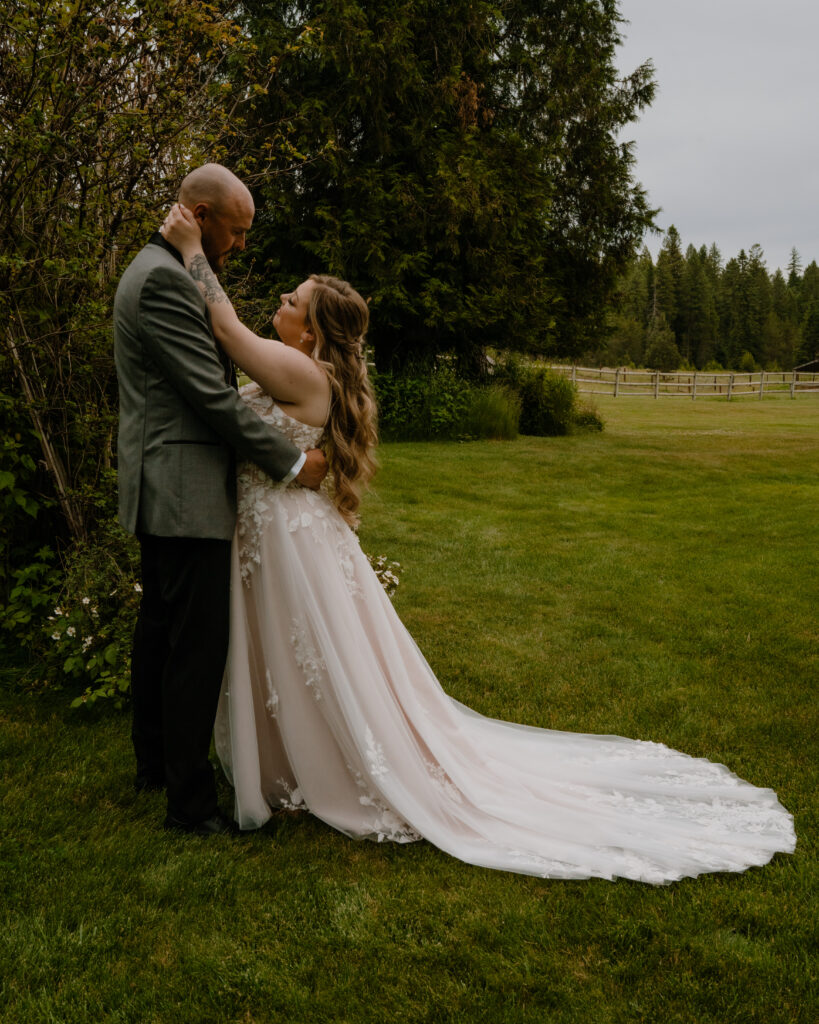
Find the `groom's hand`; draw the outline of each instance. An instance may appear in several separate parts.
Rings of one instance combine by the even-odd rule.
[[[295,479],[297,483],[305,487],[315,490],[319,488],[328,471],[328,463],[321,449],[310,449],[305,454],[305,462]]]

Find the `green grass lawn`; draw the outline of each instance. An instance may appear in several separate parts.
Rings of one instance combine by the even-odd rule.
[[[0,1020],[8,1024],[300,1022],[504,1022],[781,1024],[815,1020],[816,761],[819,595],[816,524],[819,507],[819,397],[732,401],[598,399],[607,431],[564,438],[454,444],[392,444],[381,449],[383,468],[365,508],[362,545],[399,561],[403,568],[396,606],[449,693],[485,714],[552,728],[620,734],[659,741],[724,763],[750,781],[775,788],[796,819],[798,852],[741,875],[710,875],[661,888],[623,881],[556,882],[471,868],[422,843],[404,847],[353,842],[307,816],[283,815],[262,831],[237,840],[176,838],[161,832],[162,797],[133,795],[127,716],[69,713],[67,693],[36,697],[21,693],[14,670],[5,670],[0,696],[0,753],[4,775],[0,811]]]

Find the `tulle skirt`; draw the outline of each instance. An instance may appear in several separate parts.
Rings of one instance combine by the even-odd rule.
[[[358,543],[325,494],[270,485],[259,478],[243,492],[233,554],[230,652],[217,718],[216,749],[235,790],[235,815],[242,829],[258,828],[279,808],[304,808],[350,837],[407,842],[423,839],[469,864],[551,878],[623,877],[658,884],[711,871],[741,871],[796,847],[792,819],[772,790],[754,787],[719,764],[687,756],[660,743],[541,729],[486,718],[447,696],[396,613]]]

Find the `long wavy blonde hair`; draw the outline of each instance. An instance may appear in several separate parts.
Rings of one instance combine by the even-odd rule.
[[[377,469],[374,452],[377,442],[377,417],[375,400],[368,376],[364,352],[364,342],[369,320],[368,304],[347,282],[328,275],[310,275],[315,285],[310,297],[307,313],[307,322],[316,339],[315,358],[328,371],[332,392],[330,412],[325,432],[325,448],[333,483],[333,500],[344,518],[354,529],[359,523],[358,511],[362,492]]]

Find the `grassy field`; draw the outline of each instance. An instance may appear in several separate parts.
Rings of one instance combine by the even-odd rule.
[[[162,797],[133,795],[127,717],[109,714],[96,720],[66,711],[67,694],[36,698],[21,693],[11,669],[0,687],[0,748],[4,777],[0,809],[0,1019],[6,1024],[326,1022],[451,1022],[595,1024],[788,1024],[815,1020],[816,763],[819,589],[816,525],[819,506],[819,398],[738,402],[600,399],[605,433],[512,442],[384,446],[377,487],[366,503],[364,549],[399,560],[404,569],[395,604],[450,694],[484,713],[540,726],[653,739],[726,764],[753,783],[773,787],[796,818],[798,852],[741,875],[712,875],[658,889],[630,882],[555,882],[470,868],[423,843],[402,847],[352,842],[307,816],[283,815],[263,831],[238,839],[176,839],[161,832]]]

